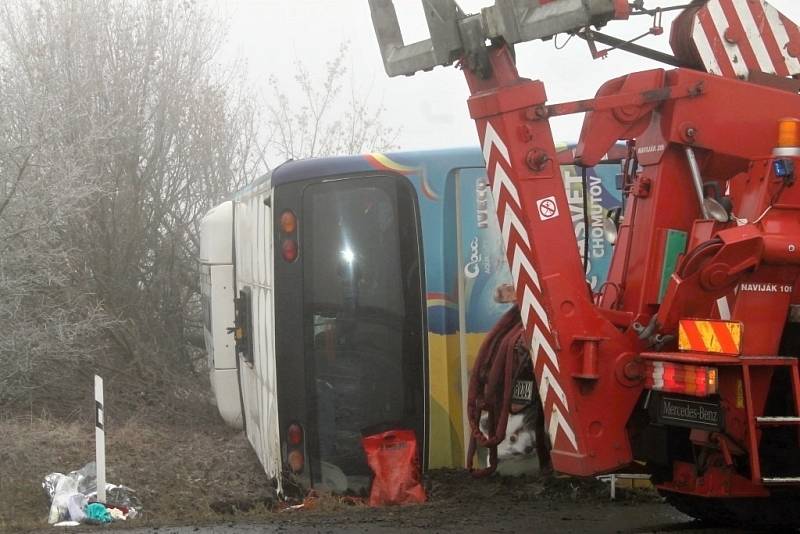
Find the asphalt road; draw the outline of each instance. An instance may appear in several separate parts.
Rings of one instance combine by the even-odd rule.
[[[473,478],[463,470],[439,470],[427,473],[425,485],[428,501],[420,505],[371,507],[356,499],[345,499],[322,495],[305,501],[304,507],[262,513],[258,515],[232,516],[229,521],[204,524],[187,517],[183,526],[160,525],[156,527],[136,528],[136,520],[128,524],[114,524],[113,531],[121,527],[126,534],[194,534],[271,533],[387,533],[391,532],[460,533],[690,533],[717,534],[733,532],[731,528],[715,528],[698,522],[667,505],[653,490],[617,490],[617,500],[611,501],[608,485],[593,479],[577,479],[568,477],[538,476]],[[158,517],[151,515],[145,520],[158,524]],[[737,532],[759,532],[751,529],[742,529]]]
[[[657,503],[626,504],[577,502],[568,506],[544,507],[536,503],[516,503],[512,506],[488,509],[474,509],[470,514],[460,510],[427,513],[428,505],[399,508],[389,511],[362,510],[357,513],[333,514],[286,512],[273,520],[254,523],[232,523],[210,526],[166,527],[130,530],[130,534],[195,534],[270,533],[330,533],[335,534],[349,532],[369,533],[410,532],[481,532],[498,533],[502,532],[525,533],[539,532],[590,533],[689,533],[704,534],[732,532],[730,528],[713,528],[702,525],[665,504]],[[740,532],[758,532],[751,530],[741,530]]]

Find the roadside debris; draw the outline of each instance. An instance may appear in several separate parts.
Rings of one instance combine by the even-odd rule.
[[[62,521],[53,525],[55,527],[63,527],[78,526],[82,523],[75,521]]]
[[[344,507],[357,507],[367,505],[365,498],[351,495],[338,495],[325,492],[321,493],[311,488],[306,494],[301,502],[291,501],[280,501],[274,511],[281,512],[321,510],[329,510],[340,509]]]
[[[103,504],[96,502],[87,505],[84,512],[85,514],[85,522],[93,524],[99,524],[110,523],[112,520],[110,513]]]
[[[73,526],[81,524],[103,524],[115,521],[123,521],[137,516],[140,505],[133,490],[125,486],[110,484],[105,484],[106,496],[106,503],[97,502],[96,463],[90,462],[79,470],[73,471],[66,475],[59,473],[52,473],[45,476],[42,486],[51,502],[48,523],[55,526]]]
[[[394,429],[386,430],[387,425],[381,425],[362,431],[361,443],[366,456],[367,463],[374,475],[372,481],[369,496],[347,495],[309,490],[300,501],[288,500],[280,502],[276,511],[282,512],[307,511],[343,506],[354,507],[368,505],[372,507],[407,504],[423,503],[427,501],[427,496],[422,484],[417,439],[414,431],[406,429]]]
[[[367,456],[367,461],[374,474],[369,500],[369,506],[422,503],[428,500],[425,491],[421,484],[417,442],[414,430],[390,430],[385,432],[362,437],[362,444]]]

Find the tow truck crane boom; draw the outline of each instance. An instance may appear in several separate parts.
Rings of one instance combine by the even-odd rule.
[[[476,54],[471,60],[485,60],[485,39],[501,39],[508,45],[538,39],[548,38],[560,33],[591,25],[598,26],[613,18],[627,18],[628,4],[617,0],[560,0],[539,5],[525,0],[507,0],[483,9],[480,14],[466,16],[454,0],[422,0],[431,39],[405,45],[392,0],[370,0],[373,21],[383,57],[385,69],[390,76],[411,75],[420,70],[430,70],[436,66],[452,64],[456,60]]]

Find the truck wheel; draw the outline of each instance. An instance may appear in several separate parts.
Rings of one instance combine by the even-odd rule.
[[[681,512],[689,516],[708,524],[741,528],[800,528],[800,491],[796,490],[789,492],[776,494],[768,498],[707,498],[694,495],[658,490],[669,504]]]

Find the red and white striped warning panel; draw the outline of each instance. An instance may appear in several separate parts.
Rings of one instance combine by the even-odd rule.
[[[784,77],[800,74],[800,30],[797,25],[763,0],[712,0],[696,11],[691,24],[690,34],[692,42],[700,59],[708,72],[727,77],[747,79],[751,72],[757,71]]]

